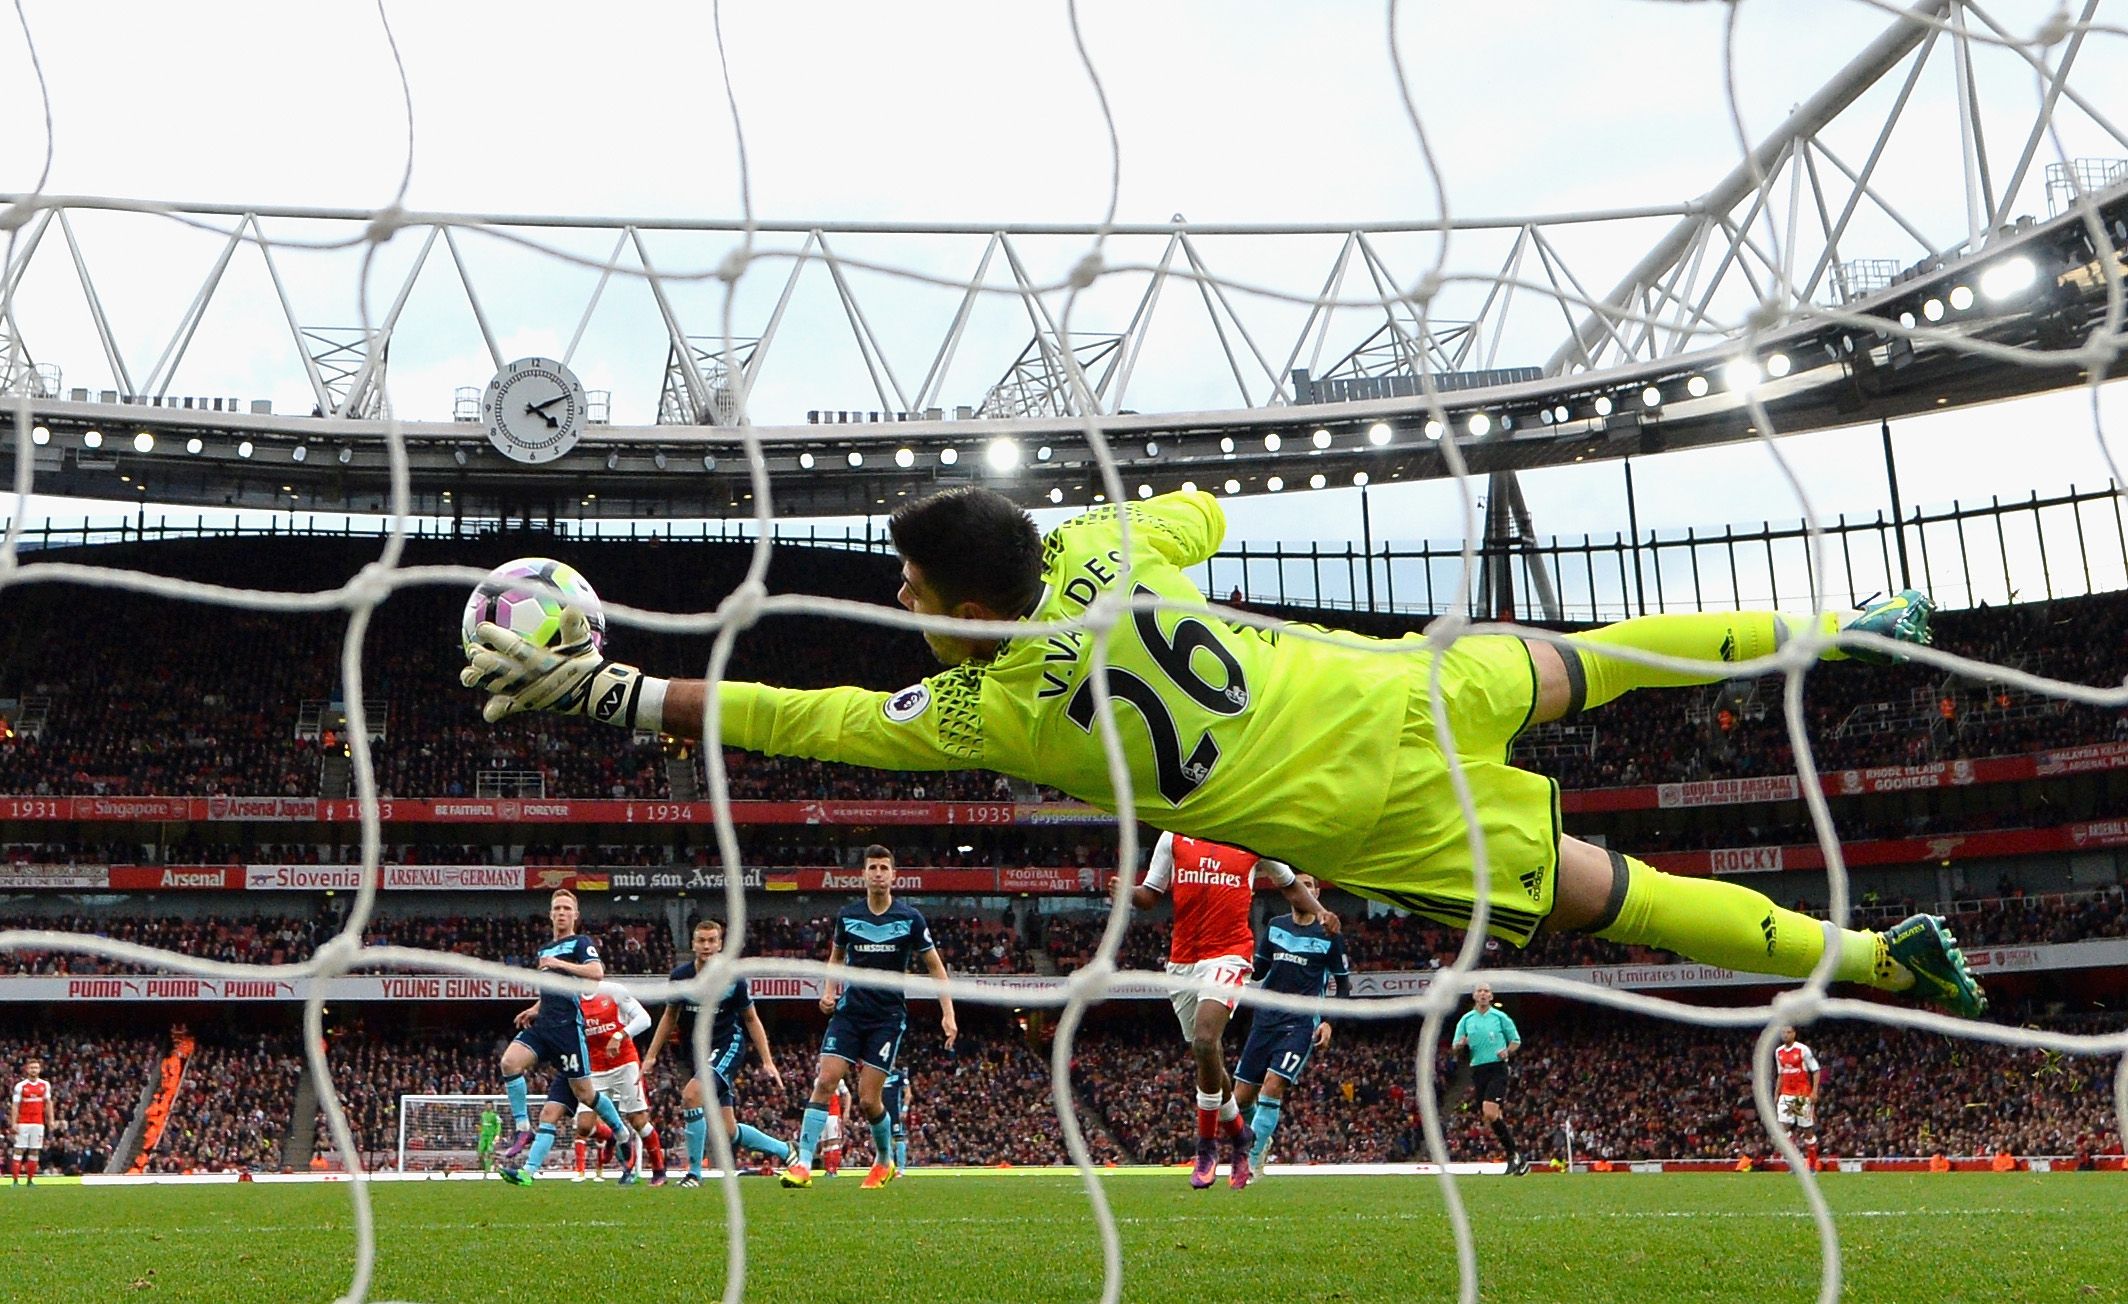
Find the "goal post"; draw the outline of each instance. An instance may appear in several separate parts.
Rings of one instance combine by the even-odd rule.
[[[481,1117],[484,1111],[493,1109],[504,1124],[496,1144],[506,1143],[509,1138],[509,1098],[504,1095],[446,1094],[406,1094],[399,1097],[396,1167],[399,1172],[473,1168],[478,1164]]]

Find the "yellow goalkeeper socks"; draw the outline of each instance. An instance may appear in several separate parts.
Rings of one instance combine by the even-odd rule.
[[[1791,631],[1808,629],[1814,618],[1769,612],[1736,611],[1668,614],[1640,617],[1569,636],[1567,665],[1575,690],[1569,713],[1605,704],[1633,688],[1684,686],[1719,682],[1732,676],[1727,665],[1772,655]],[[1601,654],[1604,647],[1626,647],[1657,654],[1712,663],[1705,671],[1675,672]],[[1837,633],[1840,619],[1830,611],[1816,618],[1821,633]],[[1834,648],[1826,653],[1828,659],[1841,659],[1844,655]]]
[[[1625,898],[1612,922],[1594,934],[1607,941],[1666,949],[1692,960],[1734,970],[1798,978],[1807,976],[1817,964],[1827,943],[1825,923],[1777,905],[1762,894],[1728,881],[1667,875],[1634,858],[1625,857],[1629,875]],[[1839,933],[1840,954],[1834,974],[1835,981],[1856,982],[1891,991],[1912,986],[1913,975],[1891,958],[1880,933],[1847,928]]]

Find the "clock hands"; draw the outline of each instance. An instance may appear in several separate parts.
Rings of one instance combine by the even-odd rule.
[[[566,391],[538,404],[527,403],[524,410],[529,414],[537,416],[544,420],[550,429],[559,429],[561,422],[545,410],[550,407],[571,397]]]

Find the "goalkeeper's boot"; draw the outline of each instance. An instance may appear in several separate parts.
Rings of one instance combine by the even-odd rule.
[[[1918,590],[1904,589],[1889,598],[1871,605],[1844,623],[1843,630],[1873,633],[1900,642],[1926,646],[1931,643],[1930,620],[1934,607],[1933,600]],[[1847,647],[1840,650],[1846,658],[1870,665],[1893,665],[1905,660],[1903,656],[1872,648]]]
[[[1216,1143],[1212,1138],[1200,1137],[1197,1143],[1196,1155],[1189,1182],[1194,1189],[1206,1189],[1216,1181],[1218,1157]]]
[[[1914,976],[1914,986],[1908,990],[1908,995],[1936,1002],[1962,1017],[1977,1018],[1987,1009],[1987,999],[1978,981],[1972,974],[1954,935],[1939,916],[1917,913],[1882,933],[1888,956],[1906,968]]]
[[[501,1170],[500,1175],[506,1183],[519,1186],[529,1186],[533,1184],[534,1178],[519,1167],[506,1167]]]
[[[882,1162],[873,1164],[859,1187],[863,1190],[871,1190],[880,1188],[894,1180],[899,1173],[897,1166],[891,1163]]]
[[[1229,1139],[1229,1188],[1239,1191],[1245,1188],[1253,1178],[1254,1174],[1251,1157],[1255,1142],[1255,1133],[1246,1121],[1238,1120],[1239,1128]]]
[[[697,1173],[689,1172],[681,1177],[676,1184],[680,1189],[692,1189],[700,1187],[702,1183],[701,1177]]]
[[[1510,1155],[1506,1169],[1506,1176],[1520,1176],[1528,1174],[1531,1166],[1527,1158],[1521,1154]]]
[[[780,1180],[783,1187],[796,1189],[808,1187],[812,1184],[813,1176],[809,1168],[805,1165],[794,1162],[781,1171]]]

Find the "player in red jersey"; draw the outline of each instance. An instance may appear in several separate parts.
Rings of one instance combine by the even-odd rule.
[[[634,1136],[634,1155],[623,1165],[622,1184],[630,1184],[647,1153],[653,1172],[664,1173],[662,1146],[648,1113],[635,1038],[652,1026],[647,1009],[621,984],[605,981],[593,994],[580,998],[585,1021],[585,1035],[594,1087],[611,1099]],[[582,1116],[595,1112],[579,1102],[578,1167],[582,1172],[585,1143],[581,1126]]]
[[[1195,984],[1209,981],[1223,990],[1220,996],[1203,995],[1197,986],[1171,992],[1171,1002],[1196,1063],[1197,1146],[1190,1184],[1201,1190],[1216,1179],[1218,1138],[1229,1141],[1230,1185],[1238,1191],[1252,1179],[1249,1154],[1254,1138],[1234,1101],[1232,1080],[1223,1061],[1222,1037],[1242,987],[1252,972],[1255,942],[1250,916],[1257,876],[1268,878],[1298,913],[1319,915],[1326,930],[1335,935],[1340,924],[1286,864],[1223,844],[1162,832],[1154,847],[1147,875],[1132,891],[1133,906],[1149,910],[1165,895],[1173,900],[1173,919],[1167,973]]]
[[[1797,1028],[1788,1025],[1781,1030],[1781,1044],[1775,1049],[1774,1056],[1777,1071],[1776,1114],[1778,1121],[1803,1134],[1806,1159],[1813,1171],[1818,1167],[1819,1151],[1816,1131],[1815,1102],[1821,1082],[1820,1065],[1811,1048],[1799,1041]]]
[[[45,1133],[51,1109],[51,1083],[42,1077],[41,1060],[31,1059],[25,1064],[25,1077],[15,1084],[12,1092],[9,1122],[13,1133],[11,1161],[11,1185],[19,1182],[34,1184]]]
[[[845,1104],[851,1099],[847,1082],[838,1081],[828,1106],[828,1117],[821,1141],[821,1164],[824,1175],[831,1177],[838,1173],[843,1155]]]

